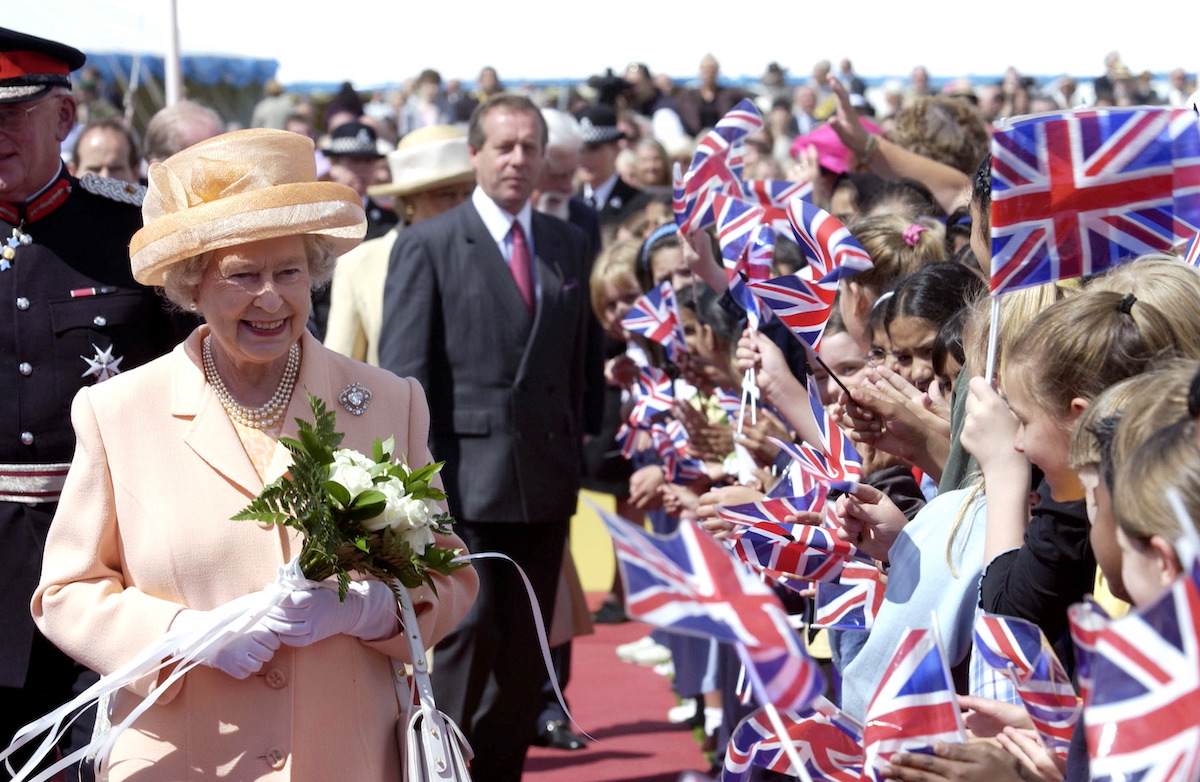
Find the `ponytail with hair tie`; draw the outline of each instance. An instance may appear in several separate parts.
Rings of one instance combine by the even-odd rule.
[[[903,232],[903,238],[906,245],[911,248],[917,246],[920,234],[925,231],[929,230],[926,226],[914,223],[906,227]]]
[[[1128,293],[1123,298],[1119,304],[1118,308],[1121,313],[1130,315],[1133,304],[1137,301],[1136,296],[1132,293]]]

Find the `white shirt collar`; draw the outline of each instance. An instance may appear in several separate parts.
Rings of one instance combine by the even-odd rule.
[[[500,207],[477,185],[472,194],[472,202],[489,232],[498,245],[504,247],[514,219],[520,222],[530,249],[533,253],[532,208],[528,200],[515,217]]]
[[[598,212],[606,204],[614,189],[618,178],[618,174],[614,172],[611,176],[597,187],[591,189],[590,196]]]

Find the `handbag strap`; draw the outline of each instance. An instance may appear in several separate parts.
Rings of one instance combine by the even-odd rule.
[[[409,647],[412,669],[412,678],[423,719],[419,721],[422,734],[422,744],[426,749],[431,769],[439,773],[451,769],[451,759],[446,755],[450,737],[441,713],[437,709],[430,680],[428,658],[409,591],[402,585],[396,583],[401,613],[400,618],[403,632]],[[394,659],[393,666],[399,676]],[[397,682],[398,694],[401,688]]]

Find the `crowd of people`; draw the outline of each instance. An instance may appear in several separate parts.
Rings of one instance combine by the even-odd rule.
[[[773,62],[753,89],[724,85],[715,56],[701,59],[696,87],[681,88],[640,62],[560,96],[504,88],[494,68],[479,73],[474,92],[427,69],[402,90],[362,97],[348,84],[321,107],[270,83],[247,128],[192,100],[160,110],[139,137],[95,95],[91,78],[70,82],[86,58],[71,46],[0,28],[0,217],[11,234],[0,260],[0,289],[12,304],[0,323],[10,393],[0,409],[0,528],[6,589],[0,617],[0,735],[4,739],[128,660],[150,641],[260,591],[297,549],[295,533],[229,519],[288,466],[281,438],[294,437],[306,390],[328,400],[352,448],[393,434],[414,467],[438,458],[455,527],[444,546],[510,556],[528,576],[550,638],[554,682],[543,666],[522,579],[504,563],[482,560],[414,593],[439,704],[472,742],[476,780],[518,780],[530,745],[585,750],[553,692],[571,680],[571,639],[598,622],[628,622],[620,580],[594,617],[585,606],[566,536],[581,486],[613,495],[622,518],[665,534],[692,520],[721,540],[733,531],[715,509],[790,493],[792,478],[776,440],[817,442],[810,390],[848,433],[864,458],[861,484],[835,501],[840,534],[887,568],[887,591],[871,632],[805,633],[813,653],[829,660],[832,700],[860,721],[903,631],[937,619],[974,739],[963,747],[893,757],[884,775],[899,779],[1088,779],[1083,731],[1064,759],[1040,744],[1027,719],[980,672],[971,633],[980,610],[1035,621],[1073,671],[1066,610],[1093,592],[1116,613],[1155,599],[1181,572],[1173,546],[1180,524],[1162,499],[1172,485],[1199,519],[1200,275],[1173,255],[1144,255],[1087,280],[1031,288],[1004,296],[996,336],[999,377],[988,378],[992,122],[1005,117],[1083,106],[1194,105],[1194,82],[1177,69],[1163,90],[1109,54],[1104,74],[1085,86],[1066,76],[1040,85],[1011,68],[995,85],[951,79],[938,91],[920,66],[907,84],[868,88],[849,62],[819,62],[799,85]],[[409,656],[389,588],[363,578],[337,604],[297,591],[167,693],[116,741],[104,779],[397,779],[393,663]],[[687,167],[702,136],[745,97],[759,106],[765,126],[745,139],[744,178],[811,184],[810,201],[840,219],[870,256],[871,268],[843,279],[820,348],[811,356],[778,320],[753,330],[729,287],[715,232],[676,229],[671,166]],[[626,661],[663,666],[681,703],[670,718],[702,727],[716,772],[740,717],[738,655],[720,644],[658,631],[617,651]],[[667,376],[675,402],[667,418],[687,436],[687,469],[629,422],[640,372]],[[639,297],[666,285],[677,301],[687,349],[669,354],[622,323]],[[774,276],[806,273],[801,247],[780,236],[770,258]],[[159,682],[142,681],[112,699],[107,717],[118,724]],[[759,409],[741,422],[734,404],[751,369]],[[811,621],[811,595],[782,590],[789,611]],[[62,754],[88,742],[84,719]]]

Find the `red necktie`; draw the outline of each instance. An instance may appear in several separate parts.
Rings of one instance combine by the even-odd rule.
[[[520,223],[514,219],[511,231],[511,251],[510,268],[519,292],[531,316],[534,314],[535,304],[530,253],[524,232]]]

